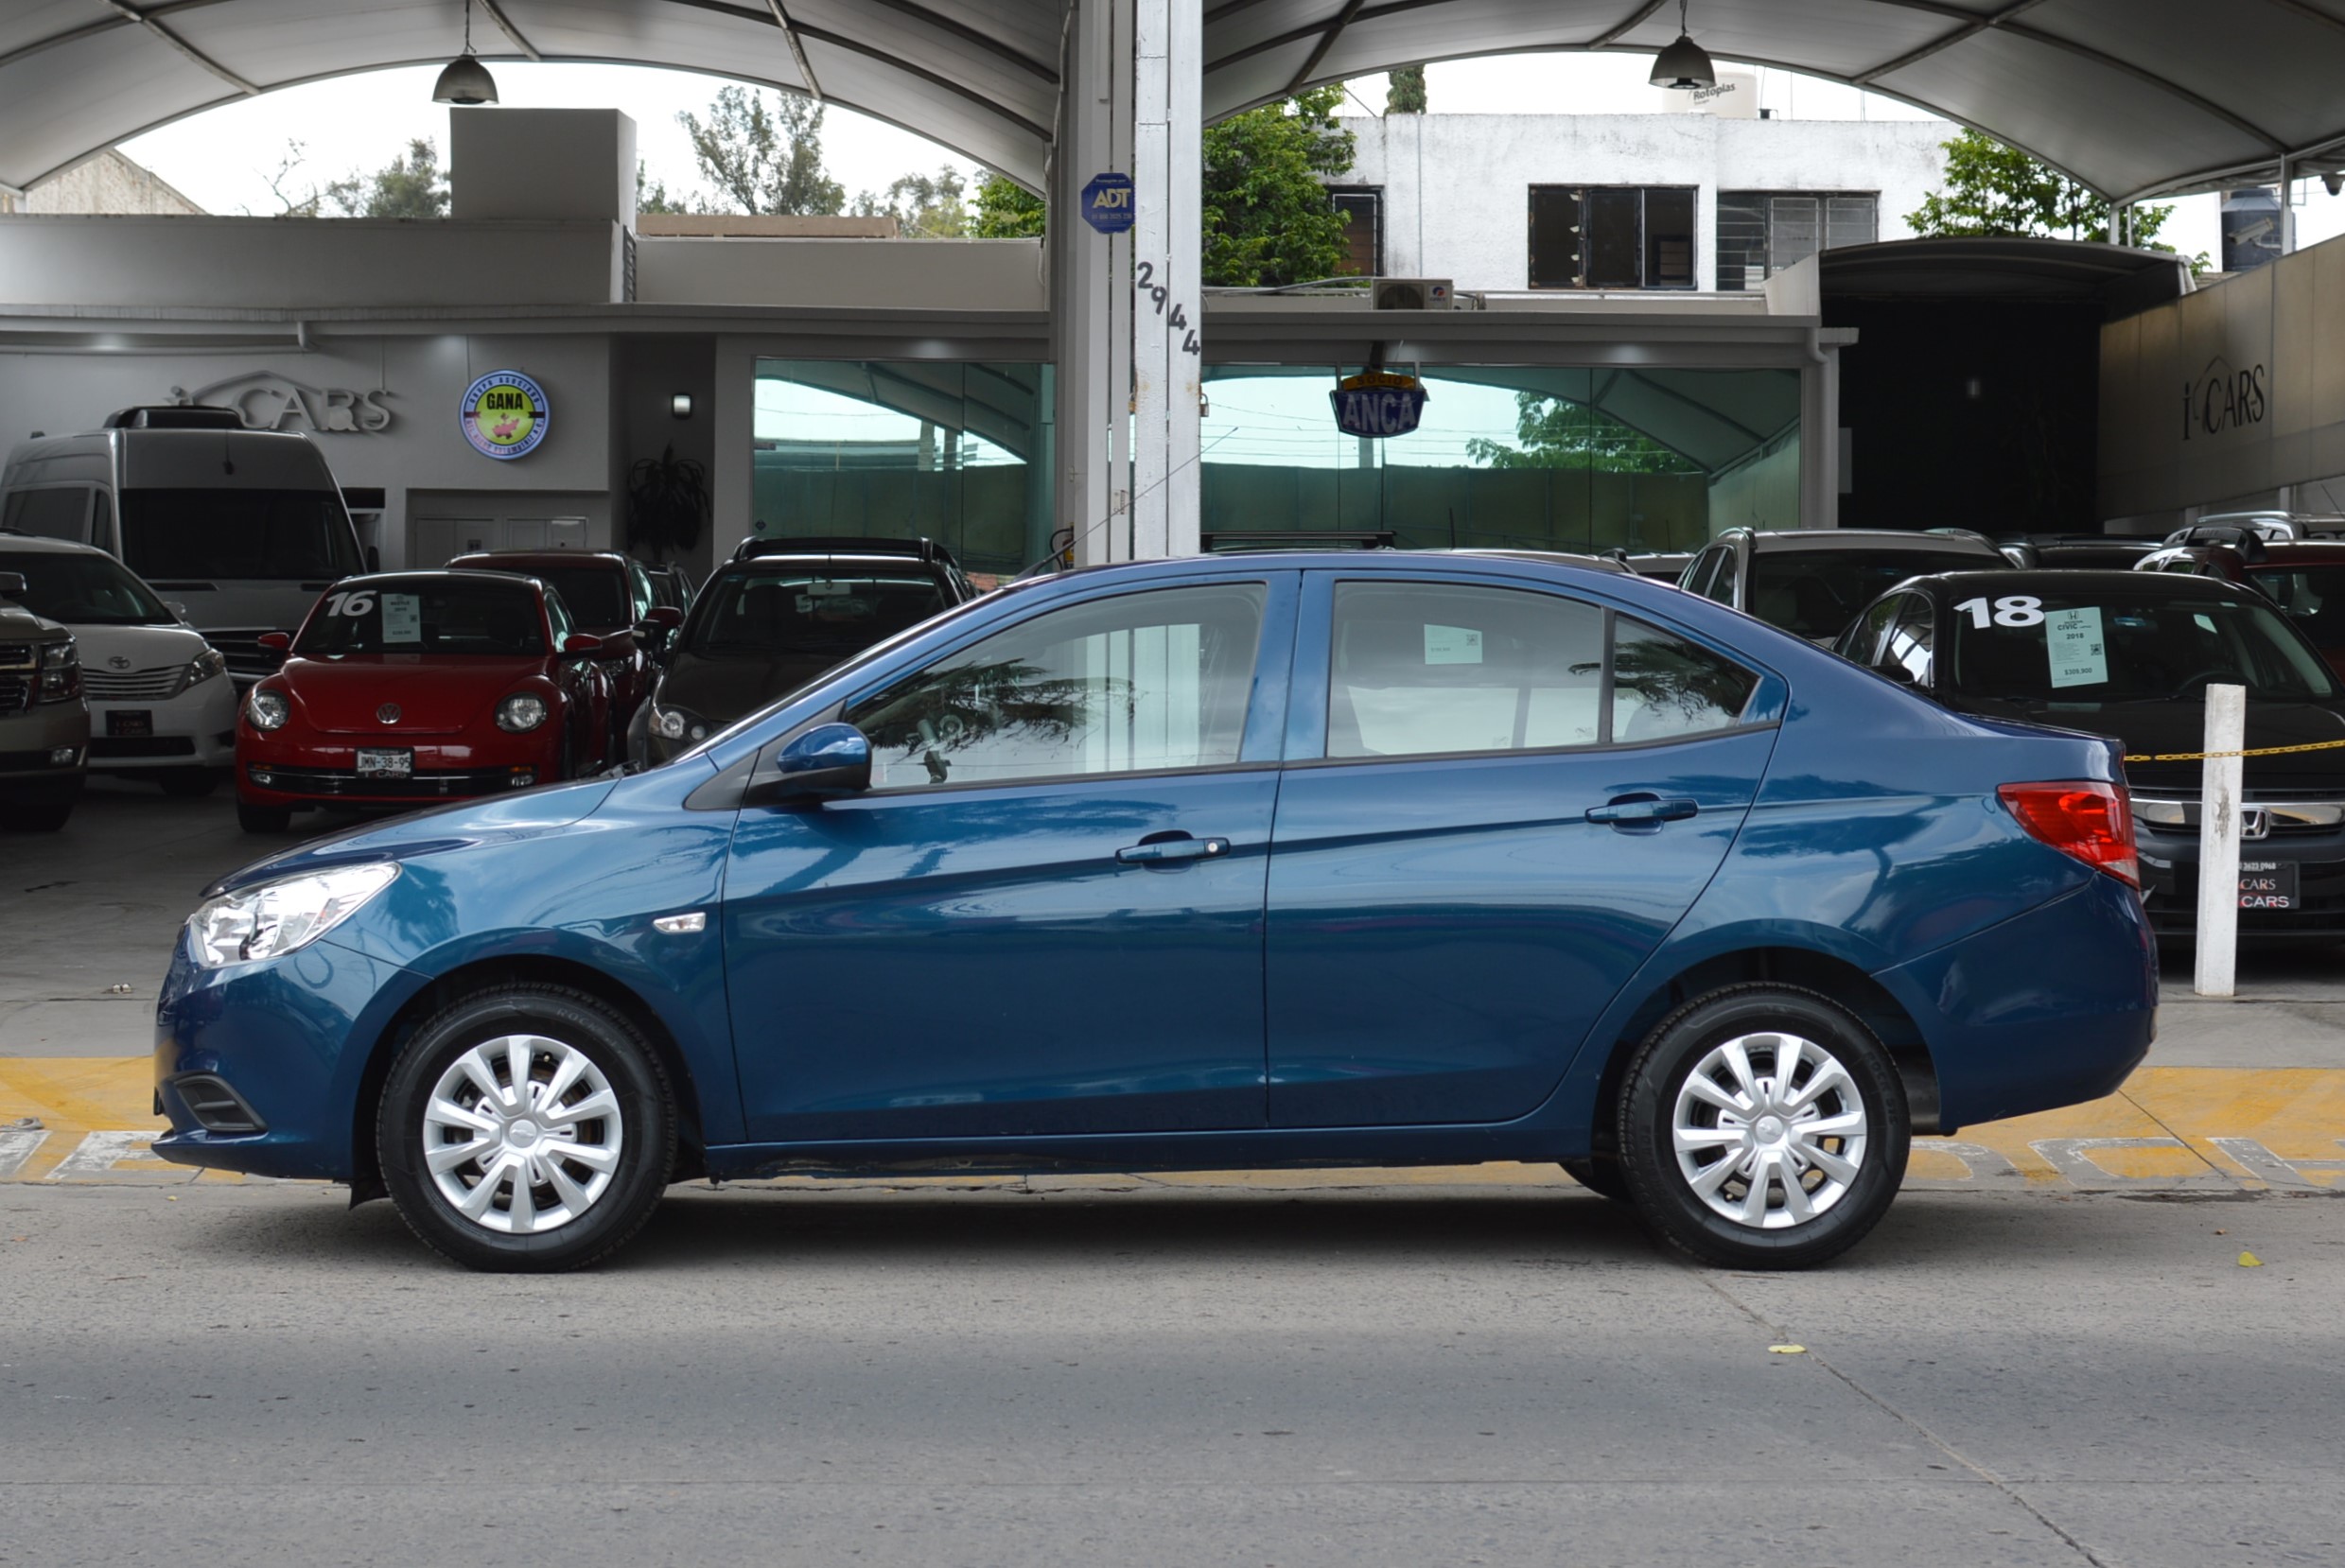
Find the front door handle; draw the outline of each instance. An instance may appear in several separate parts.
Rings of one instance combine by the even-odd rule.
[[[1619,828],[1656,828],[1664,823],[1694,818],[1699,812],[1698,801],[1688,798],[1662,798],[1649,793],[1619,797],[1603,806],[1589,808],[1584,814],[1586,821],[1597,824],[1607,824]]]
[[[1137,845],[1119,849],[1114,857],[1121,863],[1148,865],[1223,857],[1230,851],[1230,842],[1224,838],[1194,838],[1184,834],[1177,837],[1155,837]]]

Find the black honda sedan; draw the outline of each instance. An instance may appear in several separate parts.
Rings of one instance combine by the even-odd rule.
[[[2248,689],[2247,749],[2345,742],[2345,689],[2307,638],[2253,588],[2203,578],[2111,571],[2026,570],[1947,573],[1913,578],[1872,601],[1834,645],[1842,654],[1965,714],[2021,721],[2113,737],[2125,745],[2146,907],[2161,935],[2186,939],[2195,929],[2201,762],[2155,758],[2203,750],[2205,692],[2212,684],[2239,684]],[[2246,758],[2244,771],[2241,934],[2345,937],[2345,746]]]

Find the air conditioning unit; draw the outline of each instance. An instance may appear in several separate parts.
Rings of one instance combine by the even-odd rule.
[[[1377,278],[1372,285],[1372,308],[1377,310],[1447,310],[1453,307],[1453,281],[1448,279],[1407,278]]]

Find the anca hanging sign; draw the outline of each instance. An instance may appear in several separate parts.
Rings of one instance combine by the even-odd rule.
[[[1367,439],[1409,434],[1417,428],[1428,395],[1417,377],[1380,371],[1373,371],[1341,379],[1329,396],[1339,431]]]
[[[465,391],[460,408],[460,426],[468,443],[484,456],[501,461],[518,460],[535,449],[544,440],[550,421],[550,406],[541,386],[529,376],[516,371],[499,371],[481,376]]]

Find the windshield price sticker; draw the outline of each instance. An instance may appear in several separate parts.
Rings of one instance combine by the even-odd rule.
[[[1427,624],[1424,628],[1425,662],[1427,666],[1445,665],[1478,665],[1483,663],[1483,638],[1480,630]]]
[[[2100,608],[2096,606],[2079,606],[2051,613],[2044,620],[2050,684],[2055,688],[2103,684],[2109,678]]]
[[[386,593],[381,597],[382,614],[382,635],[385,643],[412,643],[421,641],[420,597],[415,595]]]

